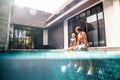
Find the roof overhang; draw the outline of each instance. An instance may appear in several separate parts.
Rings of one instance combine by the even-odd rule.
[[[58,16],[58,17],[46,24],[47,27],[51,26],[51,25],[63,17],[70,13],[74,10],[88,1],[90,0],[81,0],[83,1],[79,1],[79,3],[78,3],[74,6],[62,14]],[[52,16],[54,16],[53,14]]]
[[[85,9],[94,4],[94,3],[95,5],[101,2],[102,0],[81,0],[73,6],[62,14],[60,15],[46,24],[46,28],[53,26],[55,24],[59,22],[63,21],[76,14],[76,13],[80,13],[80,11],[83,11]],[[97,3],[95,4],[95,3]]]

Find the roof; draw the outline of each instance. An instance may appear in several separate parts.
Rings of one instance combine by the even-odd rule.
[[[74,16],[78,14],[79,13],[83,12],[84,10],[88,10],[86,9],[92,5],[93,6],[103,1],[99,0],[72,0],[67,4],[65,4],[60,10],[59,8],[59,12],[57,12],[52,15],[51,14],[51,18],[50,16],[46,21],[46,24],[47,28],[61,22],[67,19],[68,21],[69,18]]]
[[[45,25],[45,21],[53,14],[46,12],[34,9],[24,7],[20,7],[15,5],[13,8],[13,10],[11,18],[11,23],[14,24],[20,24],[30,26],[36,27],[40,27],[45,28],[46,26]]]
[[[58,10],[57,11],[57,12],[51,15],[46,21],[47,25],[48,24],[55,19],[66,12],[67,11],[79,2],[82,0],[69,0]]]

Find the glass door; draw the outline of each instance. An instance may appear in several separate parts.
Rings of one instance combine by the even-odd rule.
[[[89,42],[89,46],[98,46],[98,31],[97,18],[97,14],[93,14],[89,16],[89,14],[87,14],[87,33]],[[95,9],[94,8],[94,10],[95,10]],[[89,9],[89,11],[90,11],[90,10]]]

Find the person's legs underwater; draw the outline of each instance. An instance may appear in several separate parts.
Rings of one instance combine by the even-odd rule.
[[[81,60],[77,60],[75,65],[79,66],[77,70],[77,73],[83,70],[84,68],[83,61]]]
[[[77,60],[75,65],[74,65],[75,67],[79,66],[77,70],[77,72],[79,72],[82,71],[84,69],[83,60]],[[93,63],[92,60],[88,60],[88,63],[89,63],[89,68],[87,73],[87,75],[92,75],[94,67],[93,67]],[[80,50],[87,50],[87,49],[84,44],[80,45],[76,47],[76,51],[80,51]],[[80,65],[80,66],[79,66]]]
[[[87,74],[88,75],[92,75],[94,67],[93,68],[93,64],[92,60],[88,60],[89,64],[89,68]]]

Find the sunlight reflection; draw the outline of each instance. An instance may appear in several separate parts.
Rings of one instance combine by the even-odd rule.
[[[40,10],[52,13],[56,11],[58,9],[67,1],[69,0],[15,0],[15,2],[14,3],[19,6],[22,6],[31,8]]]

